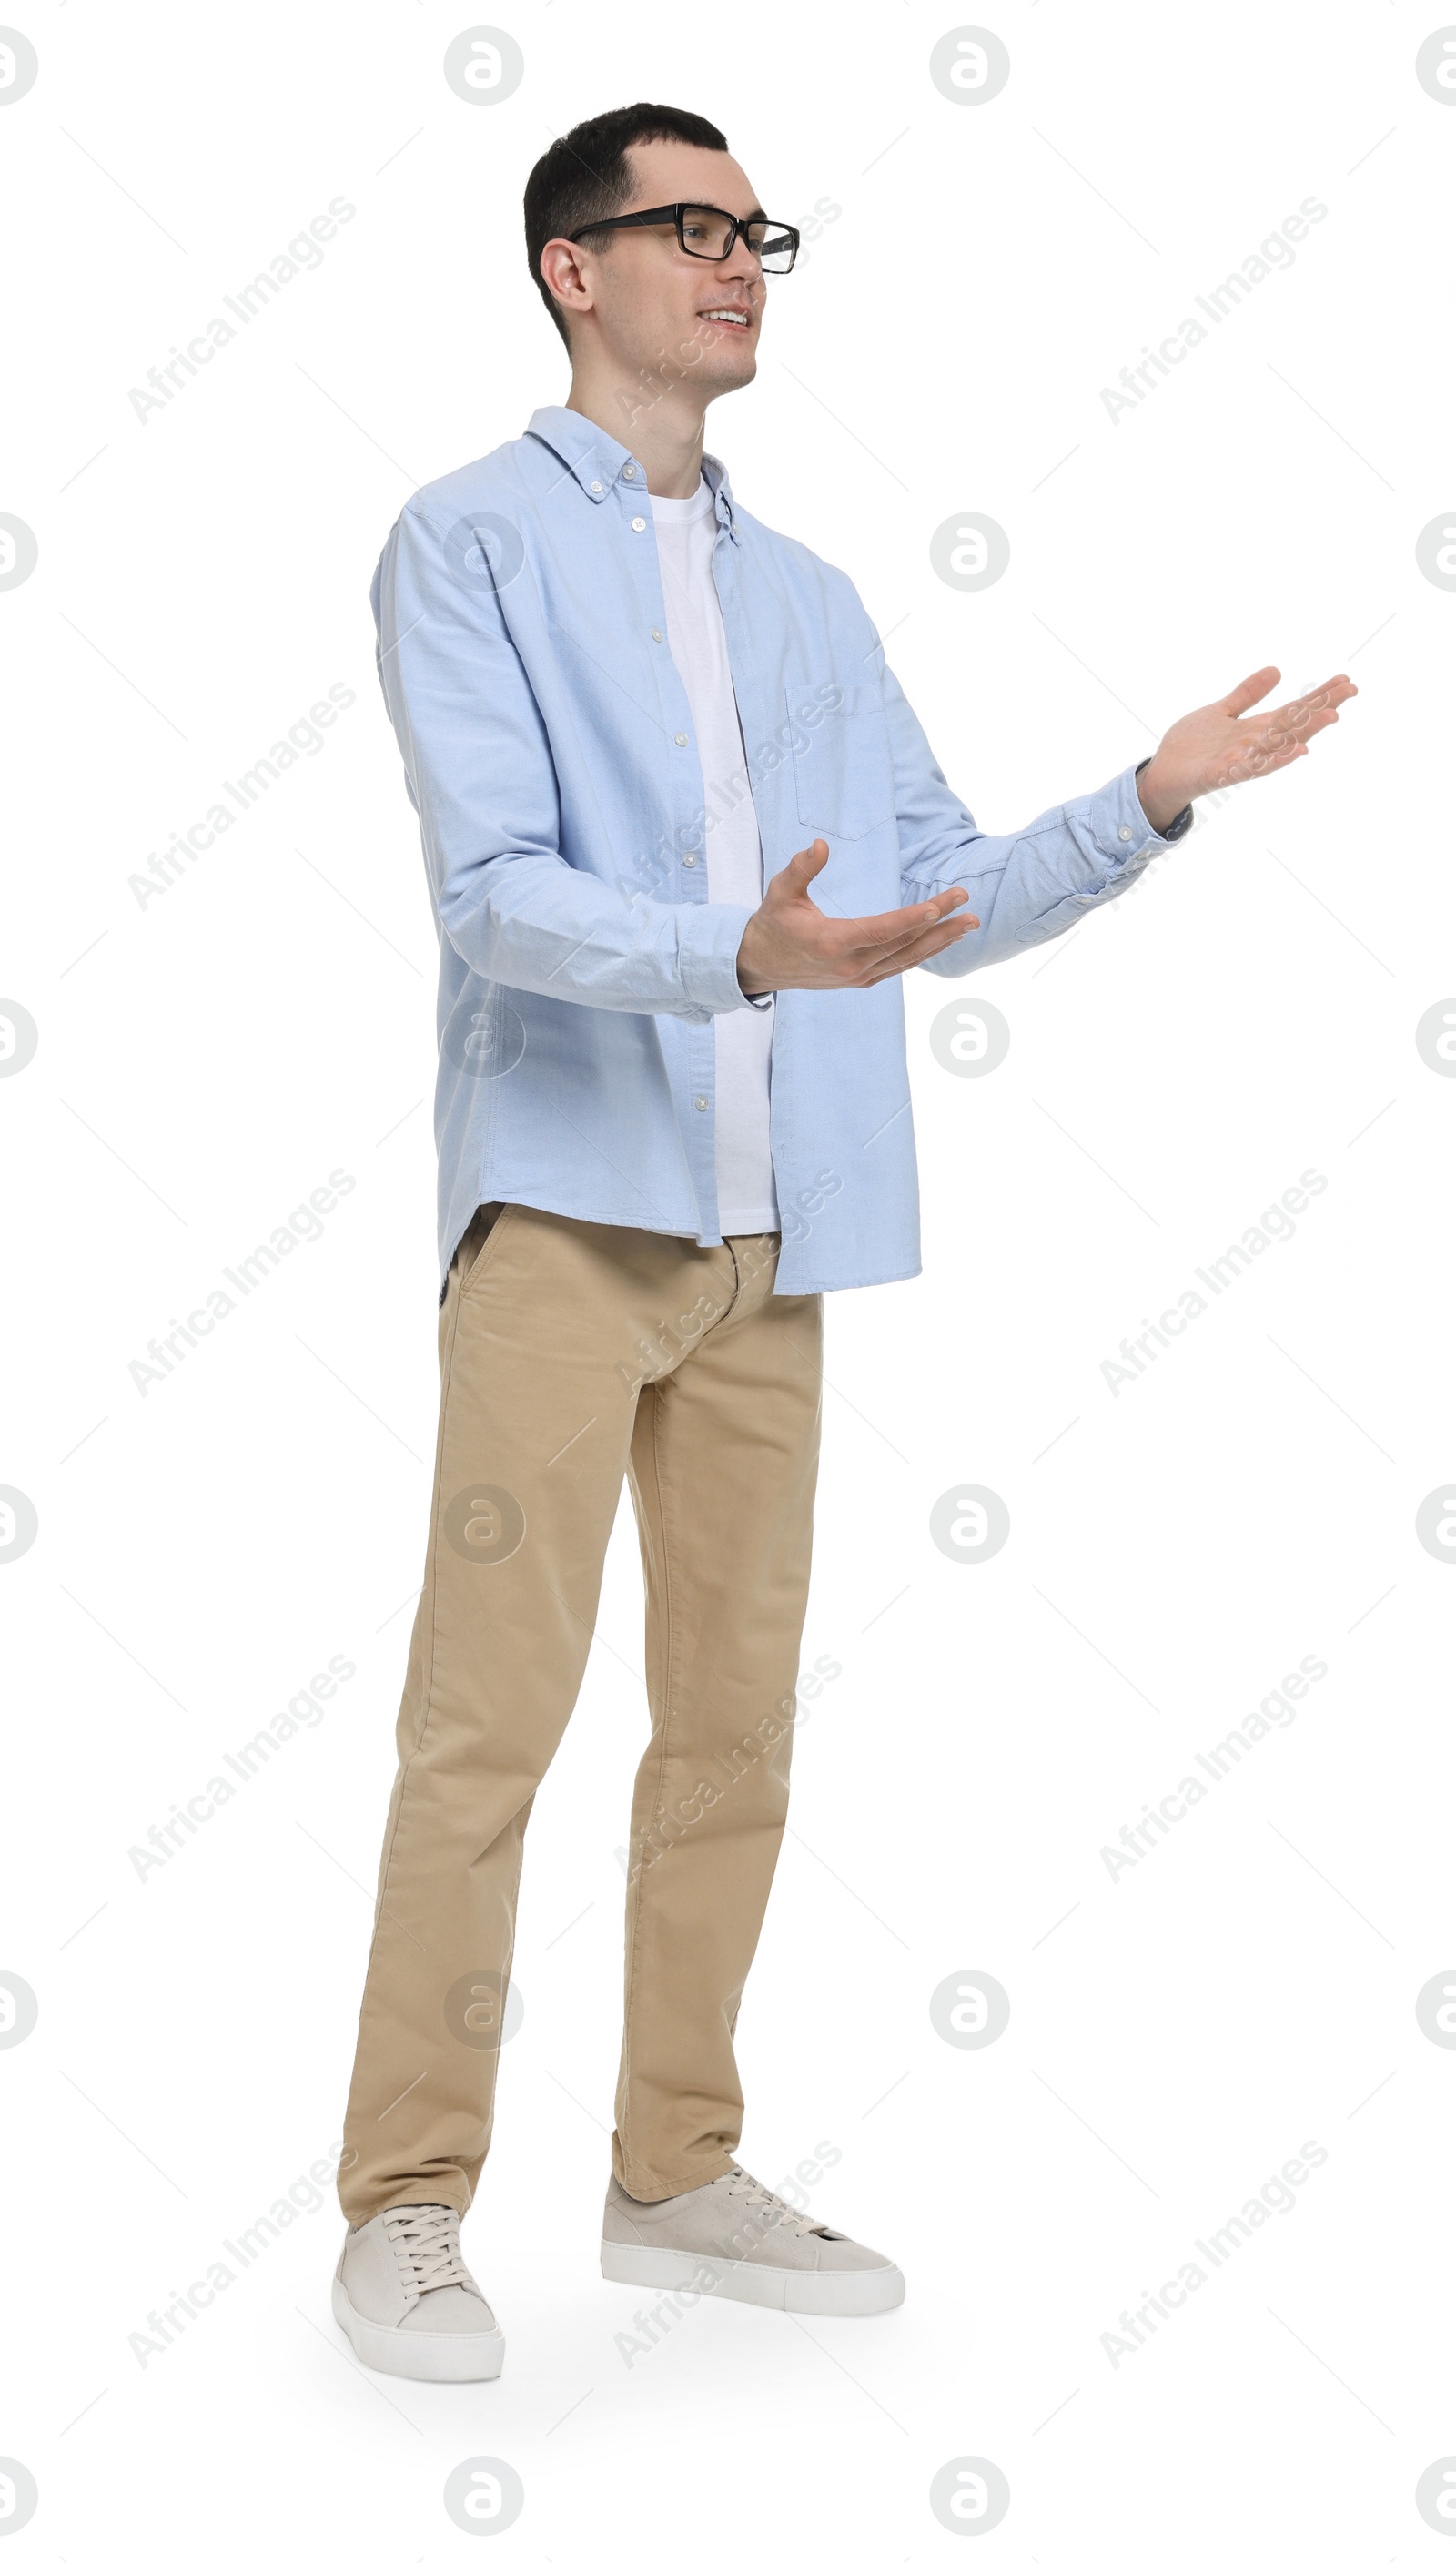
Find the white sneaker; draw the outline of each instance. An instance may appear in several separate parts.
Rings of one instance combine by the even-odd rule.
[[[460,2256],[458,2211],[441,2203],[391,2209],[347,2233],[332,2286],[332,2308],[361,2362],[376,2370],[421,2381],[481,2381],[499,2376],[505,2341],[491,2310]]]
[[[601,2265],[605,2277],[642,2286],[714,2294],[794,2312],[836,2314],[875,2313],[902,2303],[906,2282],[893,2262],[796,2210],[735,2163],[715,2181],[656,2203],[638,2203],[612,2178],[606,2200]]]

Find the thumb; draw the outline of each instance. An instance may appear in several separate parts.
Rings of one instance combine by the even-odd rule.
[[[782,877],[792,891],[807,894],[809,884],[821,872],[828,860],[828,846],[822,838],[816,838],[810,848],[797,852],[785,868]]]

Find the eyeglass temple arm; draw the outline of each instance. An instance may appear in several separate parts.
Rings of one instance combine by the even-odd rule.
[[[684,205],[645,209],[624,216],[609,218],[596,225],[584,226],[580,234],[572,236],[573,246],[591,231],[617,228],[658,226],[670,221],[676,224],[680,242],[682,214],[696,208]],[[728,248],[719,256],[726,258],[752,225],[759,222],[765,226],[766,238],[761,248],[784,239],[797,249],[800,237],[794,227],[772,219],[760,213],[742,219],[733,217],[721,208],[705,208],[701,210],[716,212],[733,226],[733,236]]]

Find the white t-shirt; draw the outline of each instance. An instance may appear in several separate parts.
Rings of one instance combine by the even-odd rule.
[[[690,499],[651,498],[669,645],[688,699],[703,777],[709,899],[758,906],[764,894],[762,851],[729,665],[721,612],[711,567],[717,525],[712,493],[705,480]],[[715,1016],[716,1159],[720,1230],[724,1236],[779,1230],[780,1222],[770,1144],[770,1088],[774,1004]]]

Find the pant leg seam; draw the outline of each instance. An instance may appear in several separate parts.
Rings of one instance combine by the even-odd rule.
[[[661,1535],[663,1616],[664,1620],[663,1678],[653,1825],[660,1823],[662,1781],[667,1755],[668,1732],[673,1711],[676,1633],[666,1496],[659,1445],[663,1410],[661,1390],[653,1390],[652,1443],[652,1473]],[[643,1904],[642,1884],[643,1869],[639,1862],[624,2017],[624,2119],[630,2119],[632,2096],[632,2037],[633,2001],[637,1975]],[[636,2163],[626,2125],[618,2129],[625,2162]]]
[[[438,1545],[439,1500],[443,1479],[446,1424],[459,1316],[460,1299],[457,1287],[448,1335],[441,1412],[441,1423],[430,1518],[438,1536],[430,1538],[426,1572],[433,1584],[428,1664],[422,1671],[422,1693],[424,1705],[408,1761],[402,1766],[398,1802],[381,1857],[378,1902],[365,1971],[365,1989],[367,1993],[380,1930],[385,1914],[385,1887],[408,1792],[409,1773],[423,1748],[433,1692],[438,1646],[439,1584],[436,1553]]]
[[[353,2074],[358,2072],[359,2052],[363,2044],[364,2012],[374,1980],[375,1961],[386,1911],[385,1898],[391,1865],[408,1793],[409,1773],[422,1748],[430,1698],[433,1689],[438,1640],[439,1581],[437,1567],[438,1536],[428,1536],[426,1572],[432,1587],[428,1671],[422,1674],[422,1694],[428,1706],[418,1728],[408,1760],[401,1763],[397,1800],[381,1853],[376,1907],[365,1965]],[[447,1332],[436,1468],[430,1514],[431,1530],[438,1531],[449,1398],[458,1326],[460,1299],[457,1285]]]

